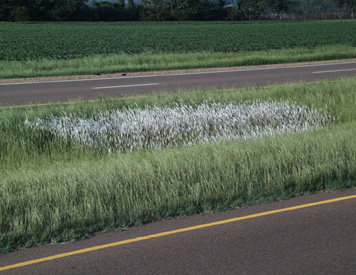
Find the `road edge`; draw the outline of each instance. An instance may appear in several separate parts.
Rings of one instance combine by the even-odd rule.
[[[260,65],[249,65],[245,66],[225,67],[204,68],[188,69],[175,70],[161,71],[152,71],[129,73],[116,73],[112,74],[90,75],[72,75],[64,76],[42,77],[34,77],[16,78],[12,78],[0,79],[0,83],[29,82],[51,81],[68,80],[91,79],[103,78],[122,77],[153,75],[176,74],[217,71],[236,70],[248,70],[262,68],[275,68],[287,66],[298,66],[309,65],[328,64],[344,62],[355,62],[356,58],[351,59],[340,59],[336,60],[316,61],[305,62],[285,63],[272,64]]]

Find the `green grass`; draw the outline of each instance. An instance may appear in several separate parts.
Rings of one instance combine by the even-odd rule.
[[[324,189],[333,190],[356,186],[356,78],[347,78],[331,82],[288,84],[259,89],[255,88],[231,91],[198,91],[130,98],[122,100],[100,100],[94,103],[79,103],[18,109],[4,109],[0,111],[0,248],[2,253],[42,243],[79,239],[100,231],[118,230],[123,227],[141,224],[169,217],[198,213],[204,211],[218,211],[249,204],[287,198]],[[122,108],[126,106],[164,105],[177,101],[189,102],[193,100],[197,102],[207,100],[243,102],[259,99],[288,100],[304,105],[326,108],[331,114],[338,117],[337,125],[306,133],[254,140],[227,142],[183,148],[169,148],[158,150],[118,154],[98,153],[88,148],[81,148],[42,132],[31,130],[22,125],[26,118],[44,117],[50,114],[72,113],[91,114],[103,109]]]
[[[172,70],[202,68],[231,67],[238,66],[276,64],[298,62],[318,61],[344,59],[356,57],[356,47],[341,45],[328,45],[310,49],[304,48],[300,48],[272,50],[230,53],[200,52],[198,53],[171,53],[161,54],[148,52],[137,54],[121,54],[97,55],[67,60],[53,60],[47,59],[23,61],[7,61],[3,62],[3,70],[0,71],[0,78],[10,78],[31,77],[52,76],[81,75],[121,73]]]
[[[313,20],[309,21],[276,21],[254,22],[131,22],[106,23],[102,22],[64,23],[2,23],[0,33],[0,78],[64,75],[77,74],[118,73],[193,68],[250,65],[348,58],[356,57],[355,51],[356,41],[356,20]]]

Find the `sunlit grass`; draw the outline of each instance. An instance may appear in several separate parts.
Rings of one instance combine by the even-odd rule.
[[[0,110],[0,251],[4,253],[22,247],[44,243],[78,239],[103,230],[117,230],[123,227],[149,222],[168,217],[198,213],[204,211],[217,211],[254,203],[282,199],[323,189],[331,190],[356,186],[356,78],[345,79],[331,82],[325,81],[309,84],[301,83],[242,90],[216,91],[196,91],[173,94],[157,94],[150,97],[135,97],[118,100],[99,100],[95,102]],[[101,114],[114,114],[119,111],[137,109],[146,111],[180,105],[195,105],[195,109],[208,100],[224,106],[239,106],[245,104],[252,107],[254,102],[283,102],[289,106],[305,106],[306,110],[323,110],[322,114],[338,118],[332,126],[327,125],[308,131],[285,135],[241,140],[219,141],[187,147],[175,146],[168,148],[134,150],[130,152],[98,152],[90,146],[81,146],[48,130],[28,127],[23,124],[27,120],[32,123],[40,119],[44,121],[65,116],[87,120]]]
[[[38,118],[33,121],[25,120],[25,126],[30,127],[35,130],[47,132],[52,135],[71,140],[79,146],[89,146],[110,151],[114,150],[123,151],[128,151],[146,149],[156,149],[174,146],[192,146],[198,144],[213,143],[219,141],[226,141],[261,138],[262,137],[282,135],[288,133],[296,133],[316,129],[326,125],[330,125],[336,120],[324,111],[285,102],[265,102],[257,101],[250,103],[239,104],[209,101],[205,101],[200,104],[194,102],[190,104],[178,103],[163,107],[127,108],[121,110],[101,111],[88,118],[79,115],[75,116],[63,113],[59,117],[53,116],[43,119]]]
[[[351,46],[343,45],[328,45],[309,49],[305,48],[279,49],[280,50],[257,51],[246,51],[225,53],[213,52],[171,53],[164,53],[160,54],[149,52],[138,54],[117,54],[99,55],[67,60],[45,59],[40,60],[16,61],[3,61],[1,65],[0,78],[34,77],[47,76],[82,75],[139,72],[202,68],[226,67],[271,64],[299,62],[356,58],[356,48]]]

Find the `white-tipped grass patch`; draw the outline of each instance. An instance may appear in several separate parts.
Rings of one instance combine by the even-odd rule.
[[[26,120],[25,124],[34,129],[45,131],[62,138],[72,140],[76,145],[88,146],[110,150],[128,151],[144,149],[155,149],[173,146],[189,146],[199,144],[212,143],[218,141],[227,141],[243,139],[254,139],[269,136],[276,136],[288,133],[296,133],[319,128],[326,125],[331,125],[335,119],[324,110],[300,105],[295,103],[268,101],[256,101],[237,104],[233,102],[225,102],[205,101],[199,104],[195,103],[190,104],[178,103],[161,107],[127,108],[108,111],[100,111],[89,117],[78,115],[68,115],[64,113],[60,116],[52,116],[42,119],[38,118],[33,121]]]
[[[111,231],[170,217],[182,216],[209,211],[223,211],[229,208],[287,198],[323,189],[334,190],[356,186],[356,108],[355,77],[331,82],[325,81],[311,84],[297,83],[266,87],[225,91],[203,91],[199,90],[179,93],[125,98],[118,100],[100,99],[94,102],[53,105],[41,108],[1,109],[0,114],[0,230],[0,254],[24,247],[51,242],[59,242],[83,238],[99,231]],[[183,109],[188,118],[198,117],[195,113],[202,108],[205,103],[207,116],[214,118],[217,123],[208,128],[208,133],[219,134],[215,129],[227,123],[229,116],[226,110],[235,109],[240,105],[246,106],[245,112],[258,113],[265,119],[270,112],[274,123],[268,122],[273,131],[275,126],[286,127],[281,121],[297,120],[306,125],[301,110],[309,117],[309,131],[293,134],[294,130],[281,136],[222,142],[186,147],[180,145],[158,150],[138,150],[134,148],[132,153],[116,153],[121,148],[104,146],[111,137],[117,143],[117,133],[94,130],[109,120],[107,127],[113,127],[114,117],[123,112],[130,113],[131,120],[127,120],[127,128],[137,121],[137,127],[149,119],[159,125],[173,123],[173,110]],[[86,123],[90,138],[102,143],[97,150],[80,140],[74,140],[68,125],[75,126],[79,125]],[[60,136],[50,131],[49,122],[54,131],[60,119],[65,122],[62,126],[65,136]],[[171,111],[165,117],[157,115],[155,120],[147,115],[157,110],[161,113],[166,109]],[[261,130],[262,126],[249,118],[249,126]],[[253,106],[266,106],[265,109],[254,110]],[[333,117],[338,118],[332,128],[327,125],[333,122]],[[102,134],[103,141],[94,135]],[[274,103],[281,107],[272,109]],[[177,119],[177,125],[185,121]],[[261,119],[251,116],[259,123]],[[106,154],[110,149],[114,154]],[[210,106],[222,106],[215,109]],[[323,120],[318,122],[318,115]]]

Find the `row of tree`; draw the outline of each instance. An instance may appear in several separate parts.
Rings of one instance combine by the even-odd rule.
[[[134,2],[134,0],[101,1],[77,0],[0,0],[0,21],[142,21],[175,21],[192,20],[250,20],[280,18],[286,18],[281,15],[299,15],[299,18],[311,18],[315,17],[319,14],[328,14],[334,17],[342,16],[345,17],[353,17],[356,10],[356,0],[142,0]]]

